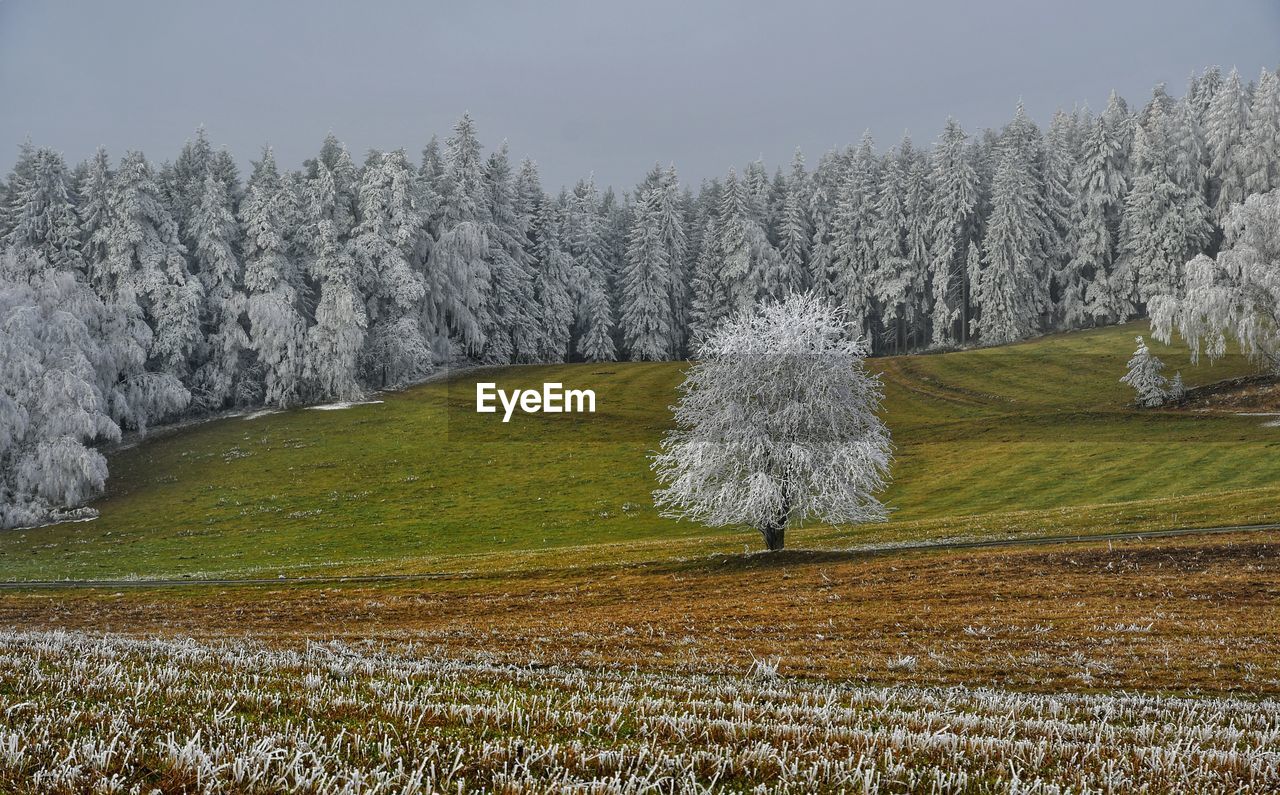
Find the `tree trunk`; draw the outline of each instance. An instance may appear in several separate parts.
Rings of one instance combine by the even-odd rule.
[[[785,523],[781,524],[772,524],[762,528],[761,530],[767,549],[772,552],[780,551],[784,548],[785,534]]]
[[[789,499],[784,488],[783,502],[776,517],[770,522],[766,523],[760,530],[764,539],[767,549],[772,552],[780,551],[784,548],[785,532],[789,520],[790,510]]]

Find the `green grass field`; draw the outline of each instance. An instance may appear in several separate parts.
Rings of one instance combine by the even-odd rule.
[[[655,484],[646,459],[667,426],[683,363],[619,363],[524,367],[476,371],[380,397],[384,402],[335,411],[296,410],[251,418],[227,418],[154,435],[140,445],[110,454],[111,477],[96,521],[0,534],[0,579],[96,578],[461,570],[539,560],[547,565],[755,549],[760,539],[750,530],[710,530],[657,517],[649,496]],[[1117,381],[1145,323],[1059,335],[1007,347],[872,361],[885,380],[885,414],[897,445],[893,487],[884,496],[895,511],[888,524],[853,528],[807,528],[789,535],[789,545],[837,548],[871,543],[1254,522],[1280,518],[1280,428],[1266,427],[1266,417],[1132,409],[1129,389]],[[597,391],[599,412],[593,415],[515,415],[510,423],[472,412],[476,380],[532,388],[548,380]],[[1181,348],[1154,347],[1193,386],[1252,371],[1239,357],[1192,367]]]

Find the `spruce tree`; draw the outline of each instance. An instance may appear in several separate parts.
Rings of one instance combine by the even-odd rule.
[[[271,149],[267,148],[257,163],[240,210],[244,241],[244,279],[250,346],[256,354],[256,380],[261,386],[261,403],[274,406],[290,406],[300,402],[305,349],[305,321],[298,309],[300,273],[288,247],[290,201]]]

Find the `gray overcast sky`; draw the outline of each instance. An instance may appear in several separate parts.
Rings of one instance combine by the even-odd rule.
[[[642,2],[441,2],[101,0],[0,0],[0,160],[6,171],[22,138],[60,149],[77,162],[102,143],[117,157],[127,148],[141,149],[156,161],[172,158],[199,123],[244,163],[267,142],[290,167],[314,153],[330,129],[361,159],[366,149],[404,147],[415,157],[433,132],[444,136],[464,109],[472,111],[487,147],[508,138],[514,156],[537,159],[549,190],[594,170],[600,182],[628,189],[654,161],[673,162],[690,184],[762,155],[772,170],[801,146],[812,164],[822,150],[855,141],[869,128],[883,148],[908,129],[919,142],[932,140],[950,113],[969,130],[1003,124],[1021,96],[1033,117],[1044,124],[1056,108],[1084,102],[1099,110],[1114,86],[1132,103],[1142,103],[1159,80],[1181,95],[1188,74],[1205,65],[1237,66],[1248,79],[1280,63],[1280,1],[1098,0],[896,3],[649,0]]]

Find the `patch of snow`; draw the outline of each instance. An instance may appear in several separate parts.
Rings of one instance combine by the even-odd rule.
[[[243,420],[248,421],[273,414],[280,413],[280,409],[263,409],[254,411],[244,415]]]
[[[325,411],[342,410],[357,406],[366,405],[381,404],[385,401],[379,400],[368,400],[370,401],[341,402],[305,407],[309,410],[318,410]]]

